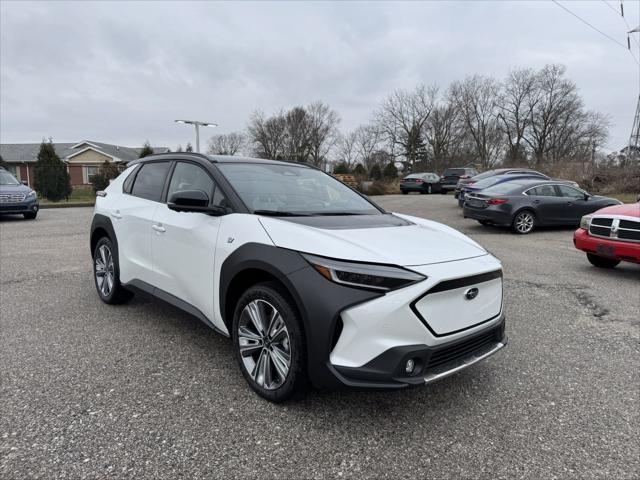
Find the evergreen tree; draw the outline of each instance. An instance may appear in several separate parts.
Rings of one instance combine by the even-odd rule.
[[[334,168],[334,173],[337,174],[346,174],[350,173],[348,167],[345,162],[341,162],[337,164],[336,164]]]
[[[188,144],[187,142],[186,148],[186,152],[193,152],[193,148],[190,142]]]
[[[183,152],[183,148],[181,144],[180,143],[177,147],[176,152]]]
[[[369,173],[371,178],[374,180],[380,180],[382,177],[382,172],[380,167],[378,164],[374,164]]]
[[[144,144],[139,156],[139,158],[141,158],[145,157],[154,153],[153,149],[150,144],[148,140],[144,143]]]
[[[398,174],[398,170],[394,163],[393,162],[389,162],[385,167],[382,173],[382,174],[384,178],[393,179],[397,178]]]
[[[5,168],[5,170],[8,165],[4,160],[0,154],[0,167]]]
[[[116,165],[106,160],[101,166],[98,174],[94,175],[91,179],[91,181],[94,191],[100,191],[105,189],[109,184],[111,179],[116,178],[120,173]]]
[[[353,171],[354,174],[359,175],[366,175],[367,172],[366,171],[365,167],[360,163],[358,163],[355,167]]]
[[[71,192],[70,177],[66,166],[57,155],[55,151],[54,145],[51,140],[47,141],[43,140],[41,144],[34,172],[34,185],[36,190],[44,197],[52,201],[58,201],[68,197]]]

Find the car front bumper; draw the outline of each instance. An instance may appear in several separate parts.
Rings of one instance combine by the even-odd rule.
[[[346,386],[362,388],[399,388],[433,382],[474,364],[500,350],[506,343],[504,331],[505,318],[502,306],[502,277],[500,262],[490,255],[439,264],[409,268],[428,277],[423,281],[355,304],[335,313],[337,320],[326,334],[333,333],[333,342],[327,342],[315,337],[313,346],[330,343],[322,369],[310,369],[310,375],[313,383],[319,386]],[[475,302],[464,299],[464,292],[476,286],[482,291]],[[405,368],[409,359],[414,360],[414,371],[407,372]]]
[[[32,213],[36,213],[39,209],[39,202],[37,197],[32,199],[27,199],[21,202],[0,202],[0,214],[15,214]]]
[[[574,232],[573,241],[576,248],[585,252],[600,256],[614,259],[622,261],[627,261],[635,263],[640,263],[640,243],[632,242],[628,242],[617,240],[591,236],[584,228],[579,228]]]

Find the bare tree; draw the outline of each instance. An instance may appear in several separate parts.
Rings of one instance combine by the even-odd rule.
[[[510,72],[504,83],[499,102],[499,110],[498,117],[501,129],[507,140],[507,162],[511,165],[516,165],[526,162],[526,149],[524,143],[525,134],[531,123],[531,114],[539,99],[539,91],[537,87],[537,73],[531,69],[520,69]]]
[[[453,103],[448,101],[435,107],[432,112],[425,126],[425,136],[430,148],[429,156],[433,159],[431,167],[436,172],[441,170],[448,162],[451,156],[458,148],[461,133],[459,128],[458,113]]]
[[[245,135],[240,132],[233,132],[226,134],[214,135],[210,137],[208,144],[208,153],[216,155],[235,155],[241,151],[246,141]]]
[[[338,113],[327,105],[321,102],[315,102],[307,106],[306,111],[309,118],[309,161],[314,165],[319,167],[323,165],[326,160],[326,156],[339,137],[338,127],[340,120]]]
[[[310,142],[311,122],[306,110],[302,107],[295,107],[285,114],[286,125],[285,158],[287,160],[301,162],[307,162],[309,157],[310,149]]]
[[[392,148],[399,147],[401,153],[411,165],[417,160],[421,146],[421,136],[426,122],[434,108],[437,91],[436,87],[427,88],[422,84],[412,91],[402,90],[397,90],[387,97],[377,113],[378,125]]]
[[[489,169],[497,163],[499,157],[501,144],[501,132],[499,128],[497,117],[497,107],[499,88],[498,82],[492,78],[475,75],[467,78],[462,82],[455,82],[451,85],[449,94],[452,101],[459,113],[461,122],[473,141],[478,159],[483,169]]]
[[[355,146],[359,161],[363,163],[366,168],[369,169],[374,165],[374,153],[380,149],[381,138],[382,136],[381,132],[377,125],[360,125],[355,131]]]
[[[277,159],[281,159],[285,158],[285,148],[287,136],[287,127],[286,120],[282,111],[266,120],[262,112],[257,111],[251,116],[247,130],[249,139],[254,146],[254,150],[256,155],[263,158]]]
[[[336,144],[336,150],[338,161],[343,163],[350,169],[357,163],[359,158],[356,146],[356,130],[340,136]]]

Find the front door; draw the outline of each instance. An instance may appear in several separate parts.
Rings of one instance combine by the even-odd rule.
[[[157,208],[153,221],[153,232],[151,242],[154,270],[154,286],[163,291],[172,295],[196,308],[208,318],[213,320],[214,284],[213,286],[215,249],[220,223],[224,217],[218,217],[192,212],[177,212],[169,209],[165,203]],[[172,195],[182,190],[201,190],[209,196],[211,205],[216,205],[220,200],[220,193],[210,175],[199,165],[185,161],[177,161],[167,191],[167,201],[171,200]]]
[[[591,211],[590,206],[584,192],[568,185],[555,185],[565,201],[566,207],[563,212],[563,224],[571,225],[575,225],[579,224],[581,217],[585,214]]]

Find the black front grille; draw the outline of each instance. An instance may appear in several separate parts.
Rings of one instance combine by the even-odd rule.
[[[633,240],[640,241],[640,230],[622,230],[622,229],[618,231],[618,237],[619,239],[628,240]]]
[[[610,227],[602,227],[591,224],[589,231],[591,234],[609,237],[610,235]]]
[[[593,218],[591,222],[592,225],[608,226],[609,228],[612,224],[613,220],[612,218]]]
[[[621,219],[619,223],[619,228],[631,229],[636,230],[640,230],[640,221],[636,221],[626,220]]]
[[[497,341],[501,338],[500,326],[484,332],[480,334],[449,346],[446,346],[434,352],[428,362],[426,369],[430,369],[467,356],[472,353],[488,345]]]

